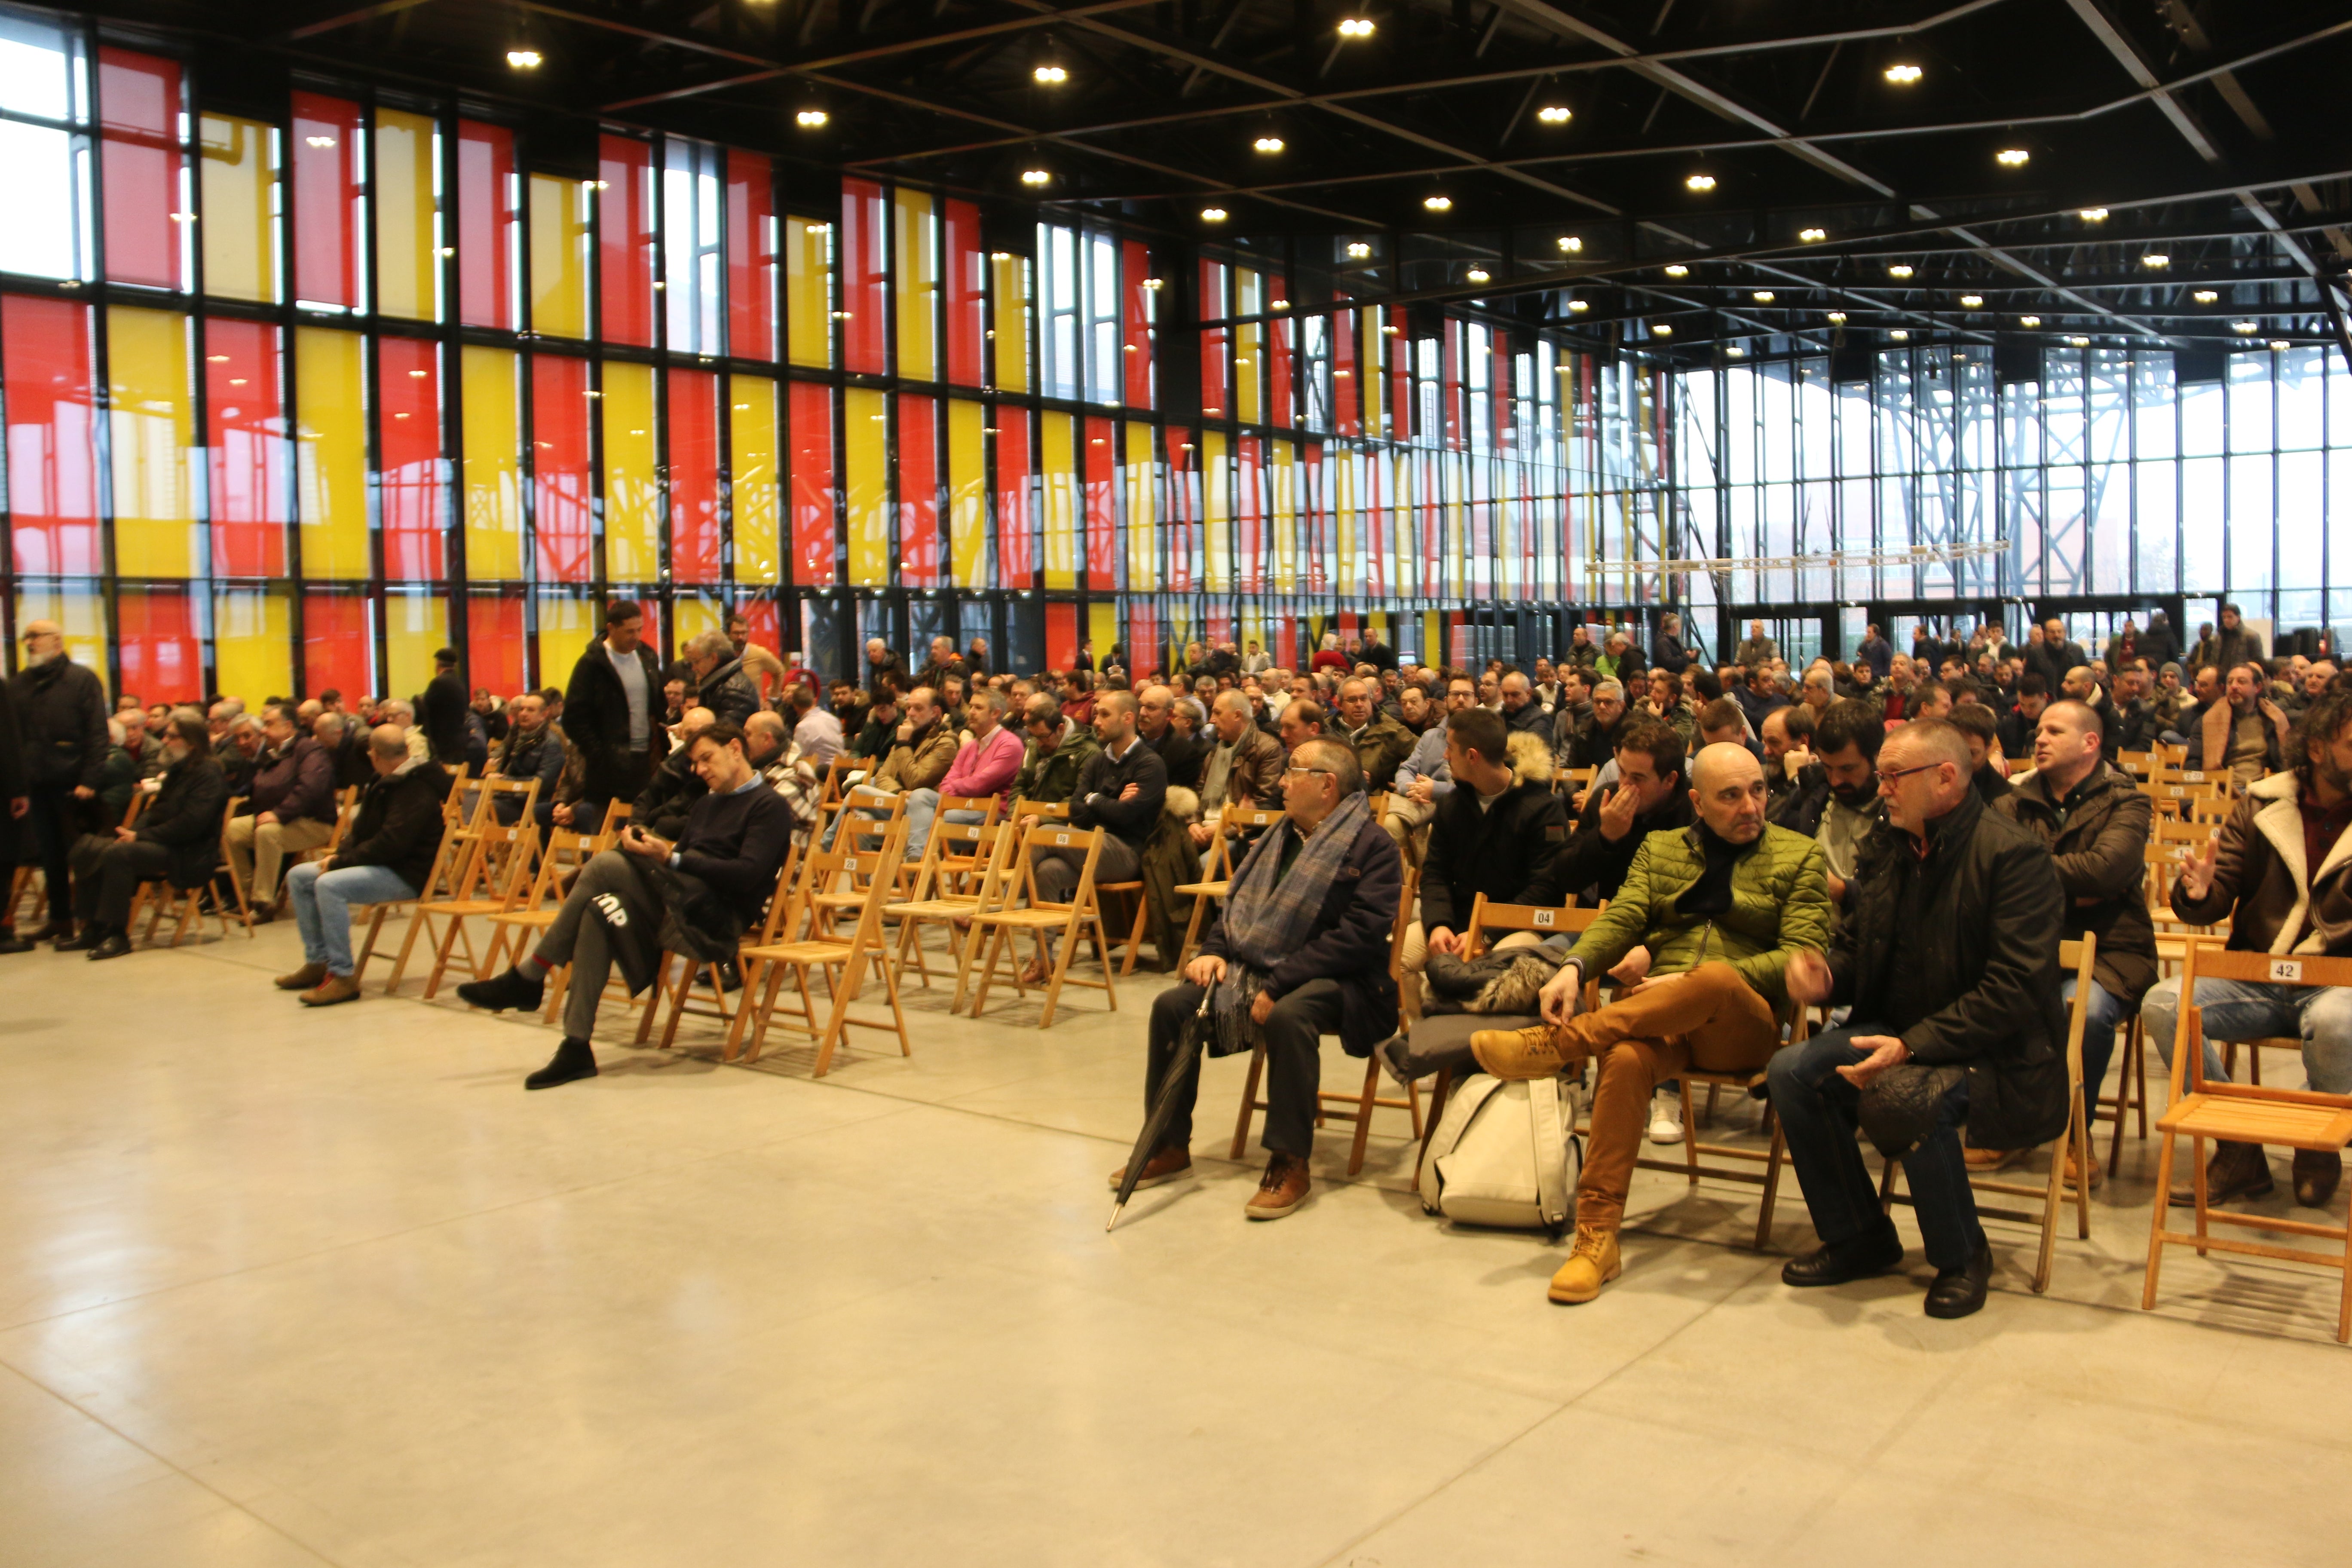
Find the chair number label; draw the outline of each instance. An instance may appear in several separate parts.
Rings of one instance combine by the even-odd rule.
[[[1055,843],[1057,847],[1068,846],[1070,840],[1069,835],[1065,833],[1055,835]]]
[[[1548,909],[1533,911],[1532,923],[1538,927],[1552,927],[1555,923],[1556,911]]]
[[[2193,784],[2201,784],[2207,779],[2204,773],[2200,771],[2189,771],[2183,773],[2181,776],[2184,782]]]
[[[2303,966],[2299,961],[2284,959],[2274,959],[2270,963],[2269,974],[2272,981],[2283,983],[2300,984],[2303,976]]]

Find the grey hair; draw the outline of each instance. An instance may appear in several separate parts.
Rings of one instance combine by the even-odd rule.
[[[381,704],[380,712],[387,718],[397,713],[404,722],[414,722],[415,711],[413,705],[404,700],[392,699]]]
[[[1294,763],[1312,765],[1333,775],[1338,784],[1339,797],[1342,800],[1363,790],[1364,783],[1361,766],[1352,748],[1328,736],[1315,736],[1300,742],[1292,752]]]
[[[261,728],[261,721],[250,713],[239,713],[232,721],[229,727],[229,733],[234,734]]]
[[[732,656],[734,652],[732,642],[720,631],[705,631],[690,640],[685,652],[688,658],[715,658],[723,660]]]
[[[110,738],[112,744],[118,747],[127,745],[128,732],[123,723],[118,719],[109,719],[108,725]]]
[[[1612,697],[1621,701],[1624,700],[1625,693],[1622,684],[1615,679],[1603,679],[1592,688],[1591,696],[1596,700],[1605,697]]]

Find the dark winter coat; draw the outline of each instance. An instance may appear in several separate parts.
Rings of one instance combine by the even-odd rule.
[[[21,669],[9,682],[31,784],[98,789],[110,742],[106,698],[96,674],[61,655],[46,664]]]
[[[453,777],[436,762],[425,761],[389,775],[377,775],[364,792],[348,836],[333,856],[334,866],[381,865],[392,870],[415,893],[425,893],[444,831],[443,807],[450,792]]]

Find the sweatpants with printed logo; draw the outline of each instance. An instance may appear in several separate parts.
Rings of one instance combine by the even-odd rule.
[[[564,1002],[563,1028],[566,1037],[592,1039],[596,1016],[613,964],[612,927],[637,921],[658,921],[659,912],[645,904],[635,872],[625,852],[608,849],[593,857],[580,873],[562,907],[532,954],[551,970],[571,964]]]

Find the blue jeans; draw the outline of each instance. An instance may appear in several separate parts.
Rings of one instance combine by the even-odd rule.
[[[918,858],[924,853],[934,820],[939,816],[940,791],[926,787],[907,792],[905,816],[909,827],[905,854],[909,859]],[[984,813],[961,808],[946,812],[944,820],[953,824],[976,825],[984,820]]]
[[[2125,1003],[2094,981],[2087,1007],[2082,1052],[2084,1091],[2086,1112],[2093,1107],[2100,1092],[2113,1053],[2116,1033],[2125,1013]],[[2071,1008],[2076,987],[2076,979],[2070,975],[2063,983],[2062,996]]]
[[[388,868],[374,865],[344,867],[323,872],[315,861],[295,866],[287,875],[287,882],[307,962],[325,964],[331,975],[348,976],[352,973],[350,905],[414,899],[417,891]]]
[[[1848,1043],[1853,1036],[1881,1033],[1878,1026],[1864,1024],[1835,1028],[1777,1054],[1767,1069],[1770,1098],[1818,1237],[1832,1247],[1891,1228],[1857,1143],[1859,1089],[1833,1069],[1865,1059],[1867,1053]],[[1959,1135],[1969,1102],[1965,1077],[1945,1096],[1934,1130],[1902,1162],[1929,1261],[1939,1269],[1964,1267],[1986,1243],[1969,1186]]]
[[[2277,1037],[2301,1037],[2305,1074],[2310,1089],[2329,1094],[2352,1093],[2352,989],[2200,979],[2196,996],[2205,1020],[2204,1074],[2209,1080],[2228,1081],[2215,1042]],[[2176,977],[2160,982],[2143,1000],[2141,1014],[2146,1038],[2154,1046],[2169,1071],[2180,1004],[2180,979]]]

